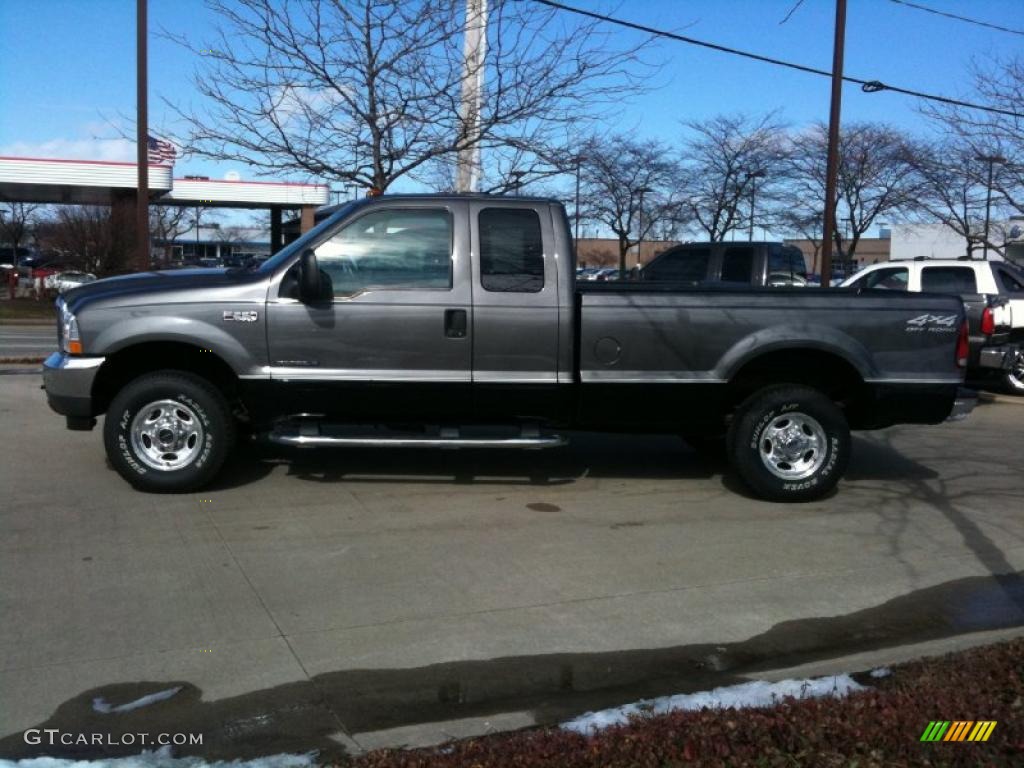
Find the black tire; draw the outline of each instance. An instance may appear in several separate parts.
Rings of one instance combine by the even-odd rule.
[[[1024,396],[1024,352],[1016,360],[1012,369],[1005,374],[1003,382],[1005,391],[1010,394],[1018,396]]]
[[[727,442],[730,460],[744,483],[759,497],[767,500],[785,502],[803,502],[821,498],[833,489],[845,471],[850,454],[850,436],[848,424],[841,410],[825,395],[812,388],[794,385],[781,385],[760,390],[740,405],[731,424]],[[790,442],[777,450],[768,433],[795,429],[795,434],[781,434],[780,439],[784,441],[791,437],[799,441],[818,436],[818,441],[803,445],[808,449],[788,463],[786,449],[799,450],[800,442]],[[782,477],[777,473],[800,472],[802,464],[806,476]],[[768,464],[775,466],[775,471],[769,469]]]
[[[104,425],[104,443],[110,462],[119,473],[137,489],[149,492],[184,492],[200,489],[214,478],[234,445],[237,428],[228,404],[221,392],[203,378],[180,371],[165,370],[144,375],[132,381],[115,396],[108,410]],[[147,416],[140,416],[140,410],[163,401],[184,406],[178,410],[171,405],[162,406],[181,427],[182,440],[180,453],[171,452],[178,444],[171,444],[165,456],[175,458],[167,463],[172,468],[162,469],[151,465],[156,459],[146,451],[156,452],[161,449],[159,444],[154,448],[149,434],[133,441],[133,432],[138,438],[140,433],[132,429],[138,417],[145,426]],[[151,414],[163,413],[162,408],[150,409]],[[181,467],[172,466],[180,461]]]

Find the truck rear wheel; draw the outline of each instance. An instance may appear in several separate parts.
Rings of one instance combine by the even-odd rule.
[[[235,425],[225,398],[216,388],[201,378],[180,371],[160,371],[135,379],[116,395],[108,411],[104,426],[104,442],[108,457],[117,471],[137,489],[152,492],[179,492],[196,490],[207,484],[218,472],[234,443]]]
[[[738,409],[730,427],[728,446],[731,461],[742,479],[759,497],[773,501],[803,502],[820,498],[833,489],[846,469],[850,450],[850,432],[843,413],[829,398],[813,388],[791,385],[765,388],[748,398]]]

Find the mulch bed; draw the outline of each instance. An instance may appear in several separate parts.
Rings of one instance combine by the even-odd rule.
[[[857,677],[873,689],[842,699],[787,700],[770,709],[709,710],[636,718],[628,725],[610,728],[588,737],[554,728],[541,728],[455,742],[439,747],[416,750],[377,750],[351,761],[360,768],[439,768],[443,766],[575,767],[756,766],[1001,766],[1024,765],[1024,639],[895,666],[888,678]],[[931,720],[992,720],[999,721],[987,742],[920,742],[921,735]]]

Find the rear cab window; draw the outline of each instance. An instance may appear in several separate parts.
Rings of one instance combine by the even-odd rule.
[[[725,248],[722,258],[721,281],[726,282],[750,284],[753,278],[754,264],[754,249],[748,246],[730,246]]]
[[[1015,273],[1007,267],[995,267],[995,272],[1000,289],[1005,292],[1010,293],[1024,293],[1024,273]]]
[[[974,269],[970,267],[963,267],[927,266],[922,268],[921,279],[921,291],[926,292],[962,295],[977,293],[977,284]]]
[[[479,212],[478,221],[480,249],[481,285],[485,291],[499,292],[537,293],[544,289],[544,260],[541,224],[538,213],[534,209],[504,208],[486,208]]]

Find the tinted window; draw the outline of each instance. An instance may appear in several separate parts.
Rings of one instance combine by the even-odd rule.
[[[798,249],[787,247],[776,247],[771,248],[768,255],[768,266],[767,285],[772,286],[781,286],[804,285],[806,274],[803,258]]]
[[[927,292],[955,294],[970,294],[977,293],[974,269],[967,267],[923,267],[921,280],[922,291]]]
[[[673,250],[667,251],[650,263],[643,271],[644,280],[696,282],[706,280],[711,252],[710,248],[700,248]]]
[[[998,268],[996,272],[1003,291],[1014,293],[1024,292],[1024,275],[1014,275],[1010,270],[1003,268]]]
[[[885,268],[876,270],[869,273],[855,283],[857,287],[864,289],[907,290],[909,279],[909,272],[907,268],[900,267],[898,268]]]
[[[481,286],[487,291],[502,292],[540,292],[544,285],[544,256],[540,220],[536,211],[528,209],[510,209],[488,208],[481,211],[478,218],[480,246]]]
[[[331,279],[334,296],[348,296],[368,290],[450,290],[452,282],[452,223],[450,213],[440,209],[384,209],[367,214],[350,223],[315,249],[319,266]]]
[[[806,262],[802,253],[799,249],[792,247],[787,249],[790,255],[791,267],[793,274],[805,278],[807,277]]]
[[[724,252],[722,262],[721,281],[734,282],[751,283],[753,267],[753,249],[748,247],[727,247]]]

